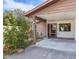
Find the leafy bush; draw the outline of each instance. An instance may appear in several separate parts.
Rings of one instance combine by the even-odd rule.
[[[18,13],[15,14],[15,13],[11,11],[11,12],[4,13],[3,21],[4,29],[3,27],[4,31],[3,33],[4,39],[4,43],[5,47],[8,45],[10,46],[8,48],[8,50],[10,50],[15,51],[12,49],[16,49],[14,50],[19,49],[23,49],[27,47],[30,43],[28,40],[29,36],[29,30],[31,26],[30,22],[22,15]],[[12,48],[9,48],[10,47],[15,47],[11,49]],[[5,49],[7,48],[5,48],[3,48]],[[16,15],[17,15],[17,16],[16,17]]]

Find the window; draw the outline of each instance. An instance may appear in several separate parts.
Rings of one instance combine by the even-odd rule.
[[[71,24],[69,23],[65,23],[63,24],[59,24],[59,31],[71,31]]]

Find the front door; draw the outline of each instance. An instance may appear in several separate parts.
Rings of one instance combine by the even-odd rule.
[[[48,37],[51,38],[55,38],[57,35],[57,24],[55,23],[51,23],[53,24],[48,24]]]

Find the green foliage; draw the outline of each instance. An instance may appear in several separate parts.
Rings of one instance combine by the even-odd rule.
[[[31,25],[30,23],[25,16],[24,16],[19,13],[14,12],[10,11],[9,12],[5,12],[3,17],[3,21],[4,29],[3,27],[4,31],[3,33],[4,39],[4,44],[7,45],[14,46],[16,50],[17,49],[20,48],[24,48],[28,46],[29,44],[28,37],[29,39],[29,32],[28,32]]]
[[[16,19],[12,11],[8,11],[10,12],[5,12],[3,16],[3,25],[7,26],[11,26],[16,25]]]

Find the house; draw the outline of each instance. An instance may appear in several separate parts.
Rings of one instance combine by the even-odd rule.
[[[29,11],[25,14],[29,19],[29,21],[37,23],[36,24],[36,30],[40,35],[42,32],[43,37],[54,38],[65,38],[74,39],[75,37],[75,28],[76,14],[76,1],[74,0],[47,0],[47,1],[33,9]]]

